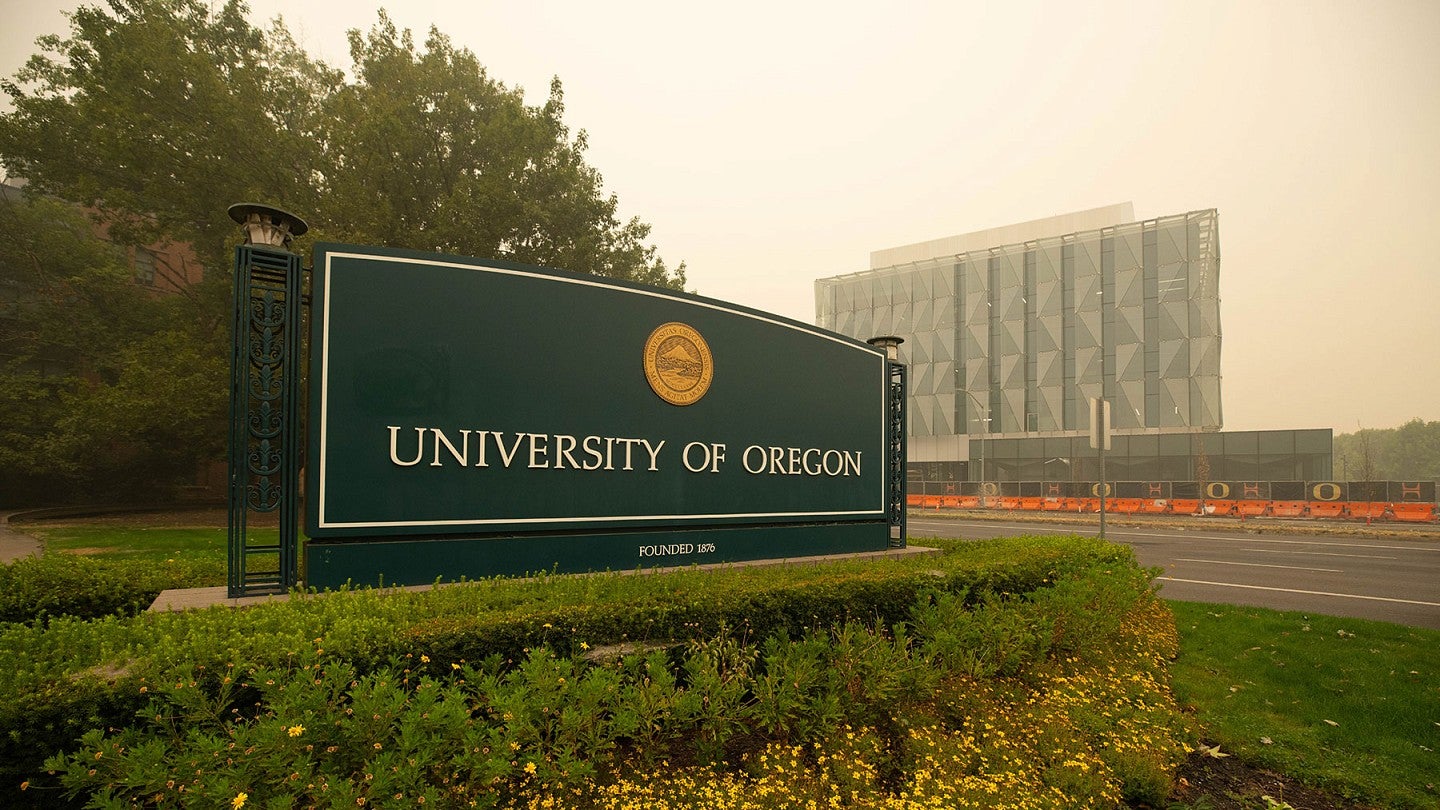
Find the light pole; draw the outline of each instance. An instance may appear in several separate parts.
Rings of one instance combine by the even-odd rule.
[[[986,471],[985,466],[985,441],[984,434],[988,434],[988,425],[990,421],[988,406],[984,403],[973,393],[967,389],[959,389],[973,400],[981,408],[984,415],[981,421],[983,430],[980,447],[980,473],[981,477],[980,486],[980,503],[983,509],[988,507],[985,486]]]

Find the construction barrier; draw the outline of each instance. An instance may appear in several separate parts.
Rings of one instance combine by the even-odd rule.
[[[1233,486],[1226,482],[1205,487],[1212,497],[1106,497],[1106,511],[1118,515],[1159,515],[1301,519],[1387,521],[1430,523],[1440,521],[1440,505],[1430,501],[1415,501],[1414,497],[1430,497],[1433,491],[1414,484],[1356,484],[1285,482],[1260,482]],[[1041,485],[985,484],[987,495],[981,496],[976,485],[951,483],[944,494],[908,494],[909,507],[927,509],[969,509],[982,508],[1034,512],[1083,514],[1099,512],[1101,498],[1067,494],[1034,495]],[[1341,500],[1342,494],[1352,495],[1401,495],[1407,500]],[[1169,493],[1172,485],[1147,484],[1141,490]],[[1116,484],[1121,493],[1136,491],[1136,485]],[[1192,483],[1183,486],[1185,492],[1196,489]],[[1182,484],[1173,484],[1175,491],[1182,491]],[[1061,491],[1057,485],[1048,484],[1044,486]],[[1309,500],[1293,497],[1311,495]],[[1288,498],[1272,497],[1284,493]],[[1225,493],[1230,497],[1213,497]],[[956,492],[963,487],[969,492]]]
[[[1180,515],[1196,515],[1201,514],[1201,502],[1197,499],[1172,499],[1170,506],[1171,514]]]
[[[1358,519],[1379,520],[1386,518],[1390,513],[1390,504],[1381,502],[1351,502],[1345,504],[1350,517]]]
[[[1436,520],[1436,504],[1424,503],[1392,503],[1391,508],[1395,520],[1410,522],[1432,522]]]
[[[1242,500],[1236,502],[1235,512],[1242,518],[1259,517],[1269,515],[1271,503],[1267,501]]]
[[[1132,514],[1140,510],[1141,500],[1132,498],[1114,498],[1112,499],[1107,499],[1106,507],[1107,511],[1117,514]]]
[[[1313,518],[1336,519],[1349,517],[1345,503],[1340,502],[1311,501],[1306,504],[1308,515]]]
[[[1270,516],[1292,518],[1307,516],[1308,505],[1303,501],[1274,501],[1270,503]]]

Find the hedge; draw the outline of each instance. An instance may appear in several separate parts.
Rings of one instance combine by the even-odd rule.
[[[663,645],[711,636],[723,629],[755,639],[832,626],[853,617],[882,626],[902,621],[922,593],[1025,594],[1038,591],[1064,574],[1099,566],[1134,567],[1129,549],[1074,537],[976,542],[935,557],[797,567],[751,568],[638,576],[540,577],[528,580],[491,580],[417,592],[344,591],[322,596],[296,595],[289,601],[236,610],[222,607],[180,614],[145,614],[88,621],[58,617],[43,625],[11,625],[0,631],[0,652],[14,667],[0,672],[0,789],[12,789],[37,770],[45,757],[72,747],[91,728],[124,727],[145,702],[142,689],[180,674],[294,665],[323,651],[328,659],[346,661],[362,674],[406,660],[429,659],[434,668],[495,657],[511,662],[522,660],[526,649],[546,646],[563,656],[586,646],[642,641]]]
[[[147,609],[162,590],[173,588],[197,587],[224,580],[224,571],[218,566],[201,562],[173,562],[160,565],[148,561],[100,559],[63,553],[49,553],[41,556],[24,558],[0,567],[0,622],[43,624],[60,617],[91,619],[111,615],[133,615]]]

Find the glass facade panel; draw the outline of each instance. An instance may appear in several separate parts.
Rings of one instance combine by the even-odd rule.
[[[1253,456],[1258,453],[1258,435],[1254,432],[1223,433],[1223,453],[1227,456],[1235,457],[1244,456]]]
[[[1192,441],[1191,436],[1187,434],[1163,434],[1157,437],[1158,443],[1158,452],[1163,456],[1190,456]]]
[[[1263,431],[1258,433],[1258,452],[1262,454],[1293,454],[1295,450],[1295,435],[1293,431]]]
[[[1129,453],[1134,456],[1159,457],[1159,437],[1154,434],[1144,434],[1129,437]]]
[[[1294,444],[1302,432],[1317,446],[1322,438],[1328,445],[1330,430],[1183,434],[1137,434],[1112,436],[1112,449],[1105,454],[1106,478],[1111,481],[1171,482],[1194,480],[1196,460],[1202,446],[1211,467],[1209,481],[1316,481],[1331,480],[1331,457],[1329,453],[1259,453],[1259,437],[1271,432],[1274,445]],[[1087,437],[1035,437],[984,441],[987,481],[1069,481],[1086,482],[1099,480],[1098,452],[1089,447]],[[981,441],[971,441],[969,480],[980,481],[979,457]],[[930,467],[911,465],[922,472]]]
[[[1318,454],[1331,455],[1333,451],[1332,435],[1330,430],[1301,430],[1295,432],[1296,453],[1305,454]]]
[[[933,439],[924,445],[942,457],[915,460],[940,465],[927,469],[979,481],[979,444],[961,438],[986,436],[986,477],[994,481],[1089,481],[1098,477],[1094,451],[1087,446],[1089,399],[1104,396],[1111,402],[1112,426],[1127,433],[1114,436],[1108,460],[1117,475],[1147,480],[1189,480],[1199,451],[1211,460],[1210,480],[1320,480],[1330,476],[1332,440],[1330,430],[1223,433],[1220,388],[1219,246],[1217,212],[1211,209],[957,252],[816,281],[817,325],[860,340],[890,333],[904,338],[899,357],[910,367],[909,436]]]
[[[1218,428],[1218,416],[1218,316],[1209,318],[1218,270],[1218,250],[1201,250],[1218,244],[1215,211],[1209,210],[988,248],[816,281],[817,324],[862,340],[884,333],[904,337],[900,358],[912,367],[910,435],[1019,434],[1084,429],[1090,397],[1109,397],[1115,428],[1184,427]],[[1215,357],[1214,380],[1192,381],[1189,357],[1198,354]],[[1181,293],[1179,310],[1165,310],[1159,303]],[[1190,345],[1199,338],[1214,338],[1204,351]],[[1192,279],[1204,277],[1207,285],[1182,290]]]
[[[1188,481],[1193,479],[1193,474],[1190,465],[1190,460],[1188,456],[1182,457],[1160,456],[1159,461],[1159,472],[1157,478],[1161,481]]]

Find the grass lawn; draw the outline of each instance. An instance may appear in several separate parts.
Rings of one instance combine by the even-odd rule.
[[[162,563],[169,559],[197,562],[202,561],[217,561],[223,565],[226,558],[226,529],[222,527],[157,528],[72,525],[31,530],[42,537],[47,551],[120,559],[141,560]],[[273,529],[262,529],[272,543],[277,532]]]
[[[1363,620],[1244,607],[1172,601],[1180,638],[1180,654],[1172,669],[1174,689],[1181,703],[1193,705],[1210,739],[1226,752],[1350,799],[1396,808],[1432,808],[1440,806],[1440,631]]]
[[[197,564],[216,571],[211,585],[224,584],[227,567],[227,530],[224,526],[173,527],[115,526],[111,525],[65,525],[49,527],[37,527],[28,529],[42,538],[46,553],[65,553],[104,559],[142,561],[163,565],[174,562]],[[278,540],[278,528],[261,526],[250,529],[250,536],[256,544],[275,544]],[[266,564],[273,570],[275,557],[268,555],[251,559],[251,570],[265,570]]]

